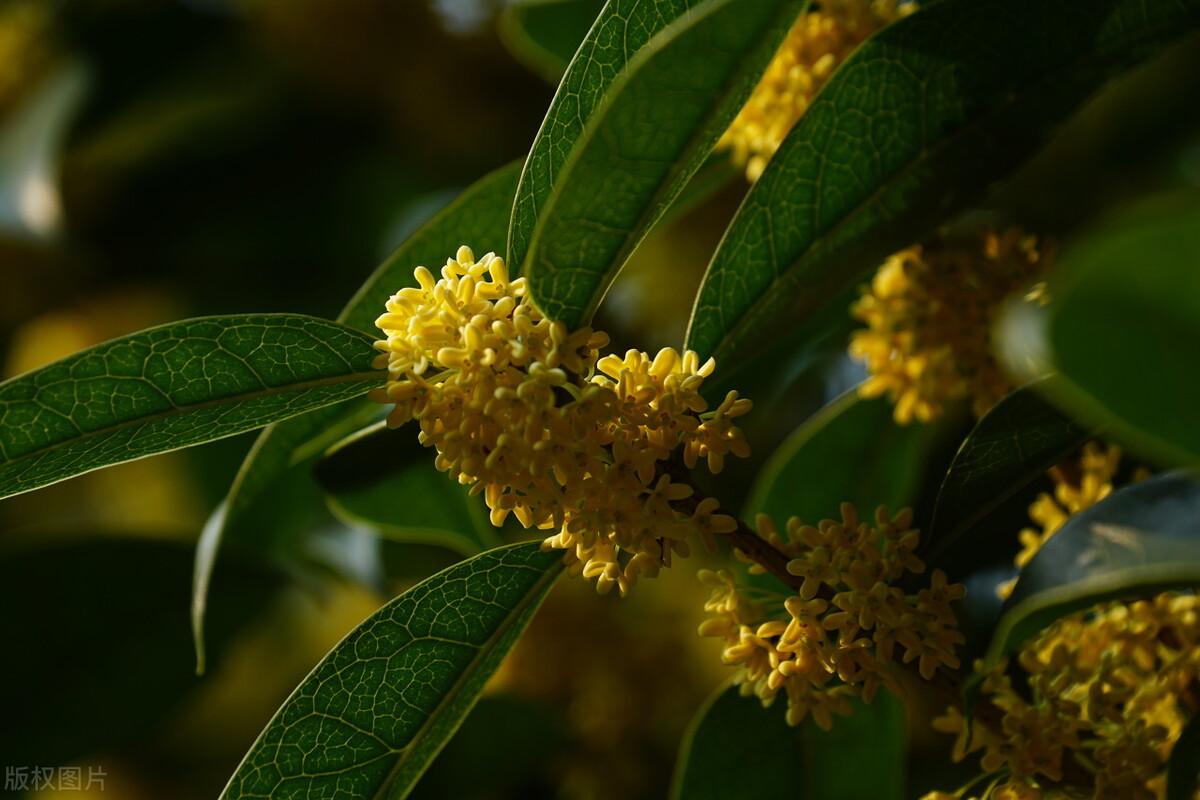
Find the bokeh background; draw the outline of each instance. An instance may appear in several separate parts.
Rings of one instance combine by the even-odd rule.
[[[379,261],[422,221],[480,175],[525,154],[553,93],[552,66],[518,51],[502,35],[503,0],[6,0],[0,3],[0,357],[6,378],[119,334],[187,316],[250,311],[292,311],[332,317]],[[242,537],[244,548],[266,558],[222,562],[213,591],[211,669],[194,677],[188,618],[193,543],[232,479],[252,437],[239,437],[102,471],[0,503],[0,766],[102,768],[105,798],[213,798],[274,709],[334,642],[396,592],[458,557],[436,547],[389,542],[328,513],[306,467],[279,487],[274,501]],[[704,598],[691,568],[670,571],[625,601],[596,597],[582,581],[561,584],[454,741],[421,783],[424,798],[662,797],[686,722],[725,677],[713,647],[694,636]],[[1200,180],[1200,50],[1191,42],[1118,81],[1089,104],[1029,166],[996,190],[978,216],[1062,238],[1138,193]],[[648,240],[610,294],[598,324],[613,333],[616,348],[678,345],[706,260],[743,190],[738,180]],[[747,392],[761,401],[750,430],[757,457],[721,480],[724,503],[736,507],[757,465],[795,425],[859,377],[835,340],[825,353],[767,363]],[[88,792],[45,790],[33,796],[81,797]],[[504,247],[502,242],[470,242],[477,252]],[[426,458],[398,448],[393,459]]]

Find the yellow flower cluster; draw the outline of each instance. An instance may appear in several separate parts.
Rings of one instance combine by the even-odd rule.
[[[802,579],[798,592],[782,601],[779,615],[764,614],[761,605],[751,601],[726,572],[701,572],[701,579],[712,588],[706,610],[715,614],[700,627],[700,635],[720,637],[727,643],[722,660],[739,668],[737,679],[744,695],[755,695],[768,706],[782,689],[788,699],[787,722],[796,726],[810,713],[821,728],[831,728],[833,713],[850,713],[849,697],[858,696],[869,702],[881,685],[899,691],[891,672],[896,644],[903,648],[903,663],[916,662],[921,676],[930,680],[939,667],[959,668],[955,648],[965,640],[957,630],[951,604],[965,595],[962,585],[948,583],[944,574],[935,570],[930,585],[910,596],[895,584],[907,573],[923,573],[924,565],[914,554],[920,533],[911,527],[912,513],[906,509],[893,516],[881,507],[876,512],[873,524],[860,520],[854,505],[843,503],[840,520],[823,520],[816,528],[791,518],[782,537],[769,518],[762,516],[756,521],[760,536],[789,557],[788,572]]]
[[[1193,594],[1163,594],[1151,600],[1111,604],[1060,620],[1022,648],[1017,660],[1027,676],[1028,698],[1014,689],[1004,662],[987,671],[982,685],[983,695],[1002,712],[1002,730],[996,731],[978,723],[967,728],[961,713],[954,709],[934,722],[935,729],[958,735],[953,754],[956,761],[981,750],[983,770],[1003,776],[1003,796],[1039,799],[1046,795],[1045,784],[1062,780],[1065,762],[1080,765],[1094,781],[1091,797],[1109,800],[1159,800],[1164,796],[1164,767],[1185,723],[1197,711],[1195,689],[1200,679],[1200,599]]]
[[[870,376],[858,390],[863,398],[887,394],[893,403],[895,420],[904,425],[915,419],[925,423],[939,416],[948,402],[970,397],[974,414],[980,417],[1013,387],[993,357],[991,334],[993,318],[1004,300],[1037,279],[1044,269],[1045,256],[1038,251],[1036,239],[1011,228],[1002,234],[985,233],[980,242],[961,243],[942,241],[903,250],[888,258],[852,308],[854,316],[868,326],[853,334],[848,352],[865,363]]]
[[[486,498],[493,524],[501,525],[511,511],[523,526],[555,530],[545,546],[567,550],[570,564],[606,592],[616,585],[624,593],[639,575],[654,576],[675,554],[686,555],[692,533],[708,540],[737,526],[710,497],[695,502],[692,488],[660,473],[660,464],[678,451],[688,467],[703,459],[715,473],[727,455],[747,456],[746,441],[732,420],[750,410],[750,402],[731,391],[716,409],[709,410],[699,391],[715,362],[700,363],[695,353],[664,349],[652,358],[640,351],[597,359],[609,337],[585,327],[573,332],[543,316],[528,299],[524,278],[511,279],[502,259],[490,253],[476,261],[472,250],[462,246],[436,279],[424,266],[414,270],[418,285],[395,293],[377,324],[388,338],[377,343],[390,380],[373,398],[396,406],[387,419],[395,427],[415,418],[420,424],[420,443],[437,449],[436,467]]]
[[[735,164],[745,165],[747,180],[756,181],[790,130],[805,112],[813,98],[839,64],[860,44],[879,29],[902,15],[913,4],[903,5],[895,0],[824,0],[819,9],[801,15],[792,28],[747,102],[717,145],[718,149],[729,149]]]
[[[1050,468],[1048,475],[1054,484],[1053,494],[1041,493],[1029,507],[1028,514],[1037,527],[1027,527],[1018,532],[1021,549],[1013,561],[1018,568],[1026,567],[1041,549],[1072,516],[1098,503],[1112,492],[1122,456],[1122,450],[1117,445],[1087,442],[1077,460]],[[1017,579],[1015,578],[998,587],[998,595],[1006,599],[1011,593]],[[1143,468],[1138,468],[1133,475],[1134,482],[1147,477],[1149,473]]]

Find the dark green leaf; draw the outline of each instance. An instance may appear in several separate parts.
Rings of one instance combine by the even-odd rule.
[[[376,354],[370,337],[333,322],[303,316],[280,314],[198,318],[157,327],[116,339],[0,384],[0,497],[27,491],[101,467],[240,433],[366,392],[383,379],[370,365]]]
[[[800,0],[709,0],[680,15],[684,3],[610,2],[568,71],[533,146],[518,190],[509,237],[509,255],[527,277],[534,300],[547,315],[574,327],[590,318],[615,274],[704,161],[749,94],[804,2]]]
[[[803,319],[894,251],[917,240],[955,211],[980,198],[990,182],[1007,174],[1034,151],[1048,132],[1112,74],[1152,54],[1164,44],[1194,29],[1200,21],[1200,0],[975,0],[933,3],[885,29],[859,48],[834,75],[780,148],[733,221],[701,287],[687,340],[688,347],[725,361],[748,353],[783,309]]]
[[[1200,786],[1200,714],[1197,714],[1187,723],[1172,749],[1166,775],[1166,800],[1192,800]]]
[[[810,720],[795,728],[788,728],[780,705],[764,709],[756,697],[742,697],[735,686],[721,691],[698,715],[684,738],[670,795],[678,800],[724,800],[728,798],[753,798],[757,800],[845,800],[902,798],[904,794],[905,739],[903,710],[899,702],[884,690],[868,705],[855,701],[852,716],[835,718],[831,732],[823,731]]]
[[[1193,367],[1200,345],[1200,192],[1153,202],[1108,223],[1067,253],[1052,277],[1048,336],[1054,364],[1063,378],[1051,385],[1052,396],[1073,412],[1098,424],[1112,424],[1112,437],[1136,451],[1164,464],[1189,465],[1200,463],[1200,436],[1196,400],[1200,395],[1200,376]]]
[[[66,764],[86,755],[151,744],[161,735],[169,718],[205,683],[193,675],[191,644],[186,627],[192,548],[184,543],[158,540],[101,538],[93,534],[88,539],[54,542],[0,556],[0,636],[10,657],[0,659],[0,705],[4,710],[4,725],[0,727],[0,752],[13,764]],[[212,608],[210,629],[214,648],[220,652],[257,617],[246,609],[262,608],[282,583],[278,574],[232,558],[219,570],[215,584],[223,599]]]
[[[1042,399],[1037,392],[1043,388],[1040,383],[1018,389],[1006,396],[977,423],[957,452],[941,485],[930,526],[923,539],[924,558],[935,564],[964,548],[971,548],[975,525],[1083,443],[1089,437],[1089,430],[1074,423]]]
[[[489,551],[427,579],[377,611],[333,649],[295,691],[260,735],[226,788],[222,798],[281,797],[403,798],[466,716],[487,681],[562,571],[562,553],[542,552],[538,543],[525,543]]]
[[[500,19],[499,31],[502,40],[513,54],[527,66],[551,81],[557,81],[563,73],[603,7],[605,0],[516,0],[505,8]]]
[[[878,504],[894,509],[913,503],[931,436],[929,426],[899,426],[893,421],[891,405],[883,398],[864,400],[851,391],[830,404],[790,435],[764,465],[747,504],[748,512],[769,514],[780,527],[789,516],[797,516],[811,525],[824,518],[837,518],[840,503],[850,501],[868,516]]]
[[[397,542],[439,545],[465,556],[472,556],[503,543],[485,514],[481,499],[468,496],[468,489],[434,468],[432,452],[417,442],[415,429],[407,426],[393,431],[381,423],[359,433],[335,447],[318,469],[318,479],[325,489],[327,502],[335,515],[348,522],[368,527]]]
[[[1061,617],[1111,599],[1145,596],[1172,589],[1193,589],[1200,586],[1200,484],[1186,474],[1170,473],[1127,486],[1071,518],[1042,548],[1022,572],[988,650],[989,662],[1003,657]]]
[[[368,333],[375,331],[374,320],[382,313],[387,299],[400,288],[414,285],[413,271],[417,265],[428,265],[435,271],[465,243],[481,252],[502,246],[521,165],[514,162],[480,179],[418,230],[371,275],[338,316],[339,321]],[[317,454],[347,434],[372,413],[373,403],[359,399],[267,427],[260,435],[241,466],[225,502],[209,522],[198,545],[193,586],[193,632],[196,642],[198,669],[204,669],[203,627],[208,584],[220,545],[229,530],[236,527],[257,498],[292,465],[309,455]]]

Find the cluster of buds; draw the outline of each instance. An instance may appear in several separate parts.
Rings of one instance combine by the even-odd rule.
[[[790,519],[782,536],[767,516],[757,519],[758,534],[788,558],[787,571],[799,579],[798,593],[774,603],[775,613],[764,613],[764,603],[753,603],[727,572],[700,574],[712,590],[706,609],[715,614],[701,626],[701,635],[721,637],[726,643],[723,660],[739,668],[737,679],[744,694],[757,696],[764,704],[771,704],[782,690],[788,699],[787,722],[795,726],[811,713],[818,726],[829,729],[833,713],[850,713],[849,697],[858,696],[869,702],[881,685],[898,691],[892,670],[897,661],[913,663],[927,680],[941,667],[956,669],[961,665],[954,649],[963,642],[951,605],[965,594],[962,585],[948,583],[944,574],[935,570],[929,586],[909,595],[897,585],[905,575],[924,572],[924,565],[914,554],[920,533],[911,527],[912,513],[906,509],[892,516],[881,506],[872,523],[861,520],[853,504],[843,503],[840,520],[825,520],[815,527]],[[904,652],[898,660],[897,645]]]
[[[699,390],[716,363],[701,363],[695,353],[664,349],[654,357],[638,351],[598,358],[609,337],[586,327],[573,331],[544,317],[528,299],[524,278],[510,278],[503,259],[489,253],[477,261],[469,248],[462,246],[436,279],[424,266],[414,270],[418,286],[397,291],[376,323],[387,338],[377,343],[390,380],[373,398],[396,405],[387,420],[392,427],[417,419],[422,444],[437,448],[436,467],[483,496],[498,527],[511,513],[523,526],[551,531],[545,546],[567,550],[570,564],[605,592],[616,586],[624,593],[640,575],[653,576],[677,554],[686,556],[694,534],[706,541],[737,527],[733,518],[718,513],[715,499],[695,499],[692,487],[672,480],[661,467],[676,452],[688,467],[702,460],[716,473],[728,455],[748,456],[746,441],[733,420],[750,410],[750,402],[732,392],[711,411]]]
[[[834,71],[856,47],[878,30],[912,8],[913,4],[903,5],[895,0],[824,0],[817,9],[800,15],[745,105],[718,144],[718,148],[729,150],[735,163],[745,167],[747,180],[755,182],[788,133],[805,112],[813,98]]]
[[[870,377],[859,388],[864,398],[887,394],[894,405],[894,418],[902,425],[915,419],[925,423],[939,417],[948,403],[969,397],[975,416],[981,416],[1014,387],[995,360],[991,338],[993,321],[1007,298],[1036,282],[1046,268],[1046,258],[1038,249],[1036,240],[1013,228],[1001,234],[986,232],[979,241],[955,242],[940,240],[933,244],[908,248],[888,257],[853,308],[853,315],[868,326],[852,334],[849,354],[865,362]]]
[[[1200,682],[1200,598],[1193,594],[1163,594],[1153,599],[1109,605],[1061,619],[1021,648],[1016,661],[1026,676],[1027,692],[1014,689],[1006,661],[986,669],[980,664],[983,697],[1003,713],[999,730],[978,724],[969,726],[956,709],[934,721],[935,729],[958,735],[953,756],[957,762],[972,753],[981,752],[983,769],[1003,781],[993,797],[1049,798],[1048,786],[1062,781],[1067,760],[1092,774],[1094,798],[1161,799],[1165,790],[1165,766],[1186,722],[1200,710],[1196,689]],[[945,795],[934,792],[928,800]]]

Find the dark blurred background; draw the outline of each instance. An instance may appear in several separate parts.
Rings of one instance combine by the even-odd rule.
[[[0,356],[6,378],[125,332],[187,316],[246,311],[292,311],[332,317],[382,258],[430,214],[487,171],[525,155],[553,93],[553,84],[508,49],[496,31],[503,0],[5,0],[0,3]],[[211,633],[219,657],[205,679],[193,678],[187,612],[193,542],[232,479],[251,437],[114,467],[0,503],[0,634],[3,638],[0,766],[102,768],[107,798],[213,798],[272,711],[331,644],[400,588],[453,558],[429,548],[410,548],[379,570],[378,545],[360,530],[323,538],[325,573],[282,576],[273,568],[227,566],[217,576]],[[425,797],[657,797],[668,783],[677,740],[694,710],[724,676],[714,649],[694,636],[703,596],[690,568],[652,582],[623,604],[577,583],[560,587],[466,726],[421,785]],[[1164,186],[1200,183],[1200,49],[1193,40],[1113,85],[1076,117],[1041,156],[995,192],[980,216],[1063,238],[1130,197]],[[704,264],[744,188],[736,182],[647,241],[609,296],[600,321],[620,347],[678,345]],[[824,359],[774,365],[787,378],[759,387],[755,460],[726,478],[723,492],[743,496],[754,467],[791,428],[857,377],[835,341]],[[478,253],[504,243],[471,242]]]

